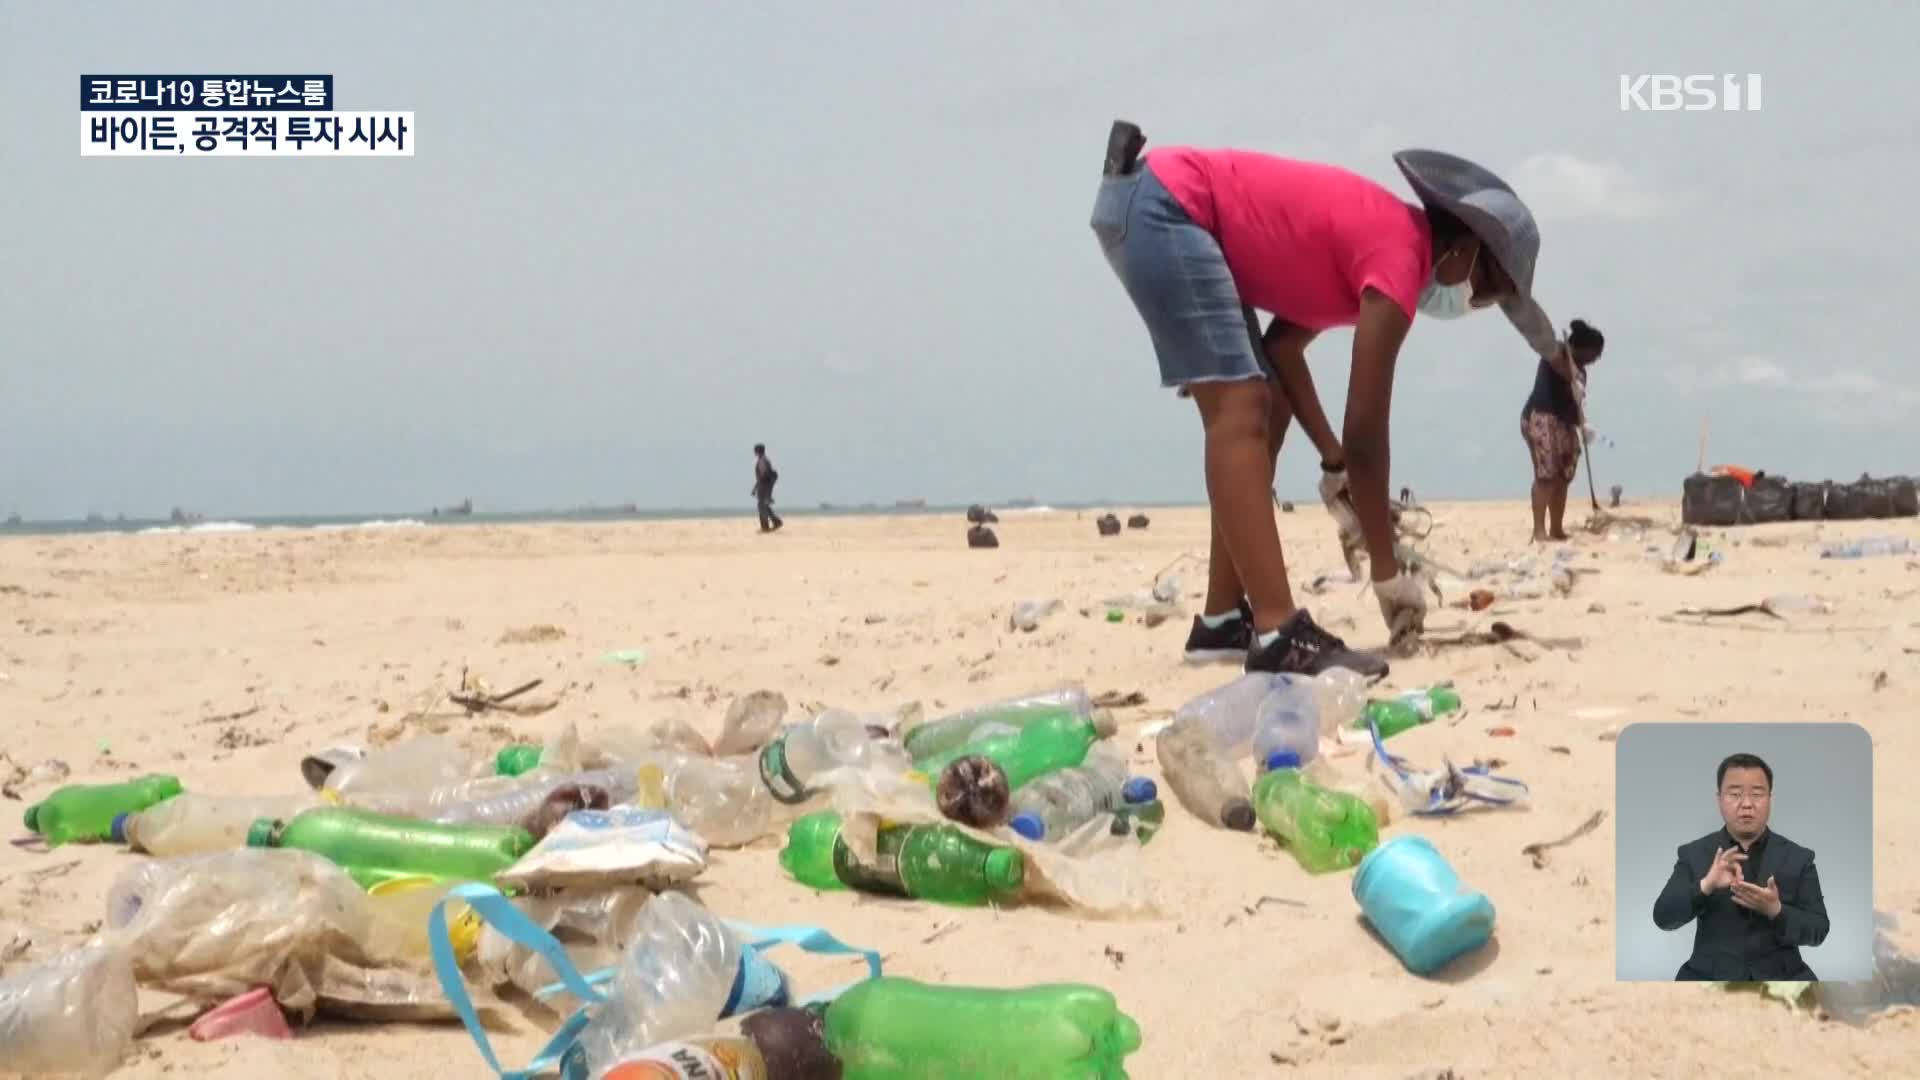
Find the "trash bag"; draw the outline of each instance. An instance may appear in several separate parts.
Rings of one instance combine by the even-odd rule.
[[[1834,484],[1826,494],[1826,516],[1829,521],[1859,521],[1893,516],[1893,482],[1889,480],[1877,480],[1870,477],[1861,477],[1850,484]]]
[[[1856,483],[1833,483],[1828,486],[1824,507],[1825,520],[1859,520],[1867,517],[1866,495]]]
[[[1893,517],[1911,517],[1920,516],[1920,490],[1912,477],[1896,477],[1889,480]]]
[[[1742,522],[1746,490],[1738,479],[1725,476],[1712,476],[1696,473],[1683,481],[1682,514],[1683,524],[1699,526],[1730,526]]]
[[[1097,518],[1096,525],[1099,535],[1105,537],[1117,535],[1122,531],[1121,520],[1116,516],[1110,513]]]
[[[1744,493],[1743,511],[1739,519],[1741,524],[1760,524],[1786,522],[1792,519],[1793,497],[1792,486],[1784,478],[1762,475],[1755,478],[1751,485]]]
[[[1148,527],[1151,522],[1147,514],[1135,514],[1128,518],[1126,524],[1128,528],[1135,529],[1143,529]]]
[[[967,520],[973,524],[991,524],[998,523],[999,519],[995,513],[980,504],[974,504],[968,507],[966,514]]]
[[[1828,484],[1823,483],[1801,482],[1792,485],[1791,514],[1793,520],[1802,521],[1816,521],[1824,518]]]
[[[992,529],[984,525],[975,525],[967,531],[967,544],[969,548],[978,549],[992,549],[1000,546],[997,536]]]

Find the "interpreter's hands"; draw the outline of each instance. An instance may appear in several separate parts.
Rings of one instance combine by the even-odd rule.
[[[1366,547],[1357,514],[1352,503],[1348,476],[1345,467],[1332,471],[1323,470],[1318,490],[1323,503],[1335,521],[1344,559],[1350,572],[1356,579],[1361,576],[1360,561]]]
[[[1742,865],[1748,857],[1735,846],[1717,850],[1709,870],[1700,883],[1701,893],[1709,895],[1718,890],[1731,887],[1737,882],[1744,882]]]
[[[1770,919],[1779,915],[1782,906],[1776,882],[1772,876],[1764,887],[1741,880],[1736,880],[1730,886],[1734,903],[1744,908],[1755,911]]]
[[[1418,576],[1403,567],[1390,579],[1371,583],[1382,615],[1390,633],[1389,653],[1396,656],[1409,656],[1417,649],[1424,626],[1424,618],[1427,610],[1426,587]]]

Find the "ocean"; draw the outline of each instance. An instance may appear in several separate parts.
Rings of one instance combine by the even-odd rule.
[[[0,537],[53,535],[223,533],[284,529],[343,530],[525,524],[588,523],[755,518],[755,509],[604,509],[590,508],[564,511],[522,511],[425,514],[415,513],[217,517],[186,523],[166,519],[102,518],[39,521],[29,520],[0,522]],[[817,506],[809,509],[779,508],[783,518],[878,516],[964,516],[967,505],[908,505]],[[1023,514],[1101,510],[1125,511],[1164,509],[1187,504],[1124,503],[1077,503],[1050,505],[1024,503],[1005,507],[983,503],[1003,518]]]

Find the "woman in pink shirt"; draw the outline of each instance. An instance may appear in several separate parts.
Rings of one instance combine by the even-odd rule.
[[[1388,672],[1384,658],[1349,648],[1294,604],[1270,502],[1276,455],[1286,429],[1296,416],[1321,455],[1321,497],[1337,520],[1351,566],[1364,549],[1393,653],[1411,652],[1424,626],[1425,585],[1401,569],[1388,505],[1390,401],[1396,357],[1416,314],[1449,319],[1498,303],[1540,356],[1559,352],[1551,323],[1530,296],[1539,239],[1534,219],[1508,185],[1482,167],[1438,151],[1405,150],[1394,159],[1422,201],[1413,206],[1364,177],[1340,168],[1245,151],[1169,147],[1141,158],[1139,129],[1117,123],[1091,223],[1106,256],[1150,332],[1164,384],[1194,398],[1205,429],[1207,486],[1214,521],[1206,613],[1196,618],[1186,648],[1190,661],[1243,660],[1247,670],[1311,674],[1341,666],[1375,678]],[[1337,325],[1356,328],[1343,433],[1336,437],[1319,402],[1303,353],[1320,331]],[[1274,315],[1263,335],[1255,311]]]

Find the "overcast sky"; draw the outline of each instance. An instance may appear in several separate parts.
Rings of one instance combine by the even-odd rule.
[[[1536,291],[1558,325],[1584,316],[1609,337],[1590,403],[1595,425],[1618,445],[1596,452],[1597,482],[1676,495],[1710,411],[1710,459],[1811,478],[1920,470],[1920,375],[1911,356],[1920,142],[1919,6],[1899,3],[1330,4],[1251,0],[948,3],[817,0],[755,7],[694,2],[571,3],[57,4],[0,0],[0,509],[40,518],[192,507],[213,515],[418,510],[471,495],[486,510],[634,501],[649,507],[747,505],[752,442],[770,443],[788,507],[878,499],[1200,500],[1204,494],[1198,417],[1159,386],[1151,345],[1087,227],[1107,125],[1118,114],[1142,123],[1152,143],[1245,147],[1344,164],[1411,198],[1389,155],[1413,145],[1456,151],[1506,176],[1543,223]],[[419,155],[403,159],[82,158],[77,143],[79,74],[333,73],[337,108],[416,110]],[[1496,311],[1456,323],[1418,322],[1401,359],[1393,420],[1394,480],[1430,497],[1523,497],[1530,474],[1517,423],[1535,362]],[[1762,112],[1621,112],[1621,73],[1753,73],[1765,80]],[[1310,352],[1329,414],[1342,412],[1351,336],[1330,332]],[[1315,455],[1297,431],[1282,464],[1282,492],[1309,493]]]

